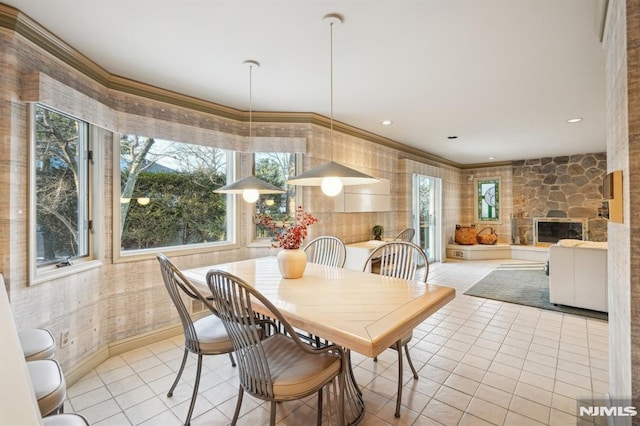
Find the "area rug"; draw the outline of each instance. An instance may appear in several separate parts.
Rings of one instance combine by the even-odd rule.
[[[549,302],[549,282],[548,277],[545,273],[543,265],[530,266],[530,268],[520,267],[514,265],[504,264],[492,271],[463,294],[545,309],[560,312],[605,320],[609,319],[607,313],[577,308],[561,305],[555,305]]]

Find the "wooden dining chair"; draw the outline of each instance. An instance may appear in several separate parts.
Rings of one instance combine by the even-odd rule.
[[[235,411],[231,424],[236,425],[245,391],[257,398],[270,402],[270,425],[275,425],[277,402],[295,400],[318,393],[317,424],[322,425],[322,388],[337,378],[339,386],[338,408],[339,424],[344,425],[344,389],[346,365],[345,351],[336,344],[317,348],[302,342],[293,328],[276,307],[264,296],[251,285],[240,278],[224,271],[210,270],[205,277],[212,294],[212,302],[220,317],[233,343],[238,364],[240,387]],[[262,338],[258,330],[260,316],[252,309],[255,302],[263,306],[270,312],[269,317],[278,325],[268,337]]]
[[[413,243],[404,241],[394,241],[396,240],[385,243],[379,247],[370,254],[362,270],[367,271],[373,261],[379,262],[379,274],[396,278],[400,278],[408,280],[415,280],[417,276],[417,271],[424,264],[424,273],[421,277],[420,280],[426,283],[429,271],[429,265],[427,256],[423,249]],[[395,417],[400,417],[400,410],[402,398],[403,372],[403,365],[402,348],[404,348],[409,365],[413,373],[414,379],[418,379],[418,375],[413,365],[409,352],[408,344],[412,338],[412,331],[409,331],[390,348],[398,351],[398,362],[399,366],[398,381],[398,386]],[[378,361],[376,356],[373,361]]]
[[[233,367],[236,366],[232,353],[233,345],[220,319],[216,316],[214,311],[209,315],[193,321],[182,297],[184,295],[190,298],[207,303],[207,299],[182,273],[165,255],[159,253],[157,255],[165,285],[171,299],[179,314],[183,328],[185,340],[185,347],[182,362],[176,377],[167,395],[171,397],[181,377],[185,367],[189,352],[197,354],[197,368],[192,396],[186,419],[184,424],[189,426],[197,397],[202,367],[202,359],[204,355],[216,355],[228,353]]]
[[[413,228],[406,228],[403,230],[395,236],[393,240],[396,241],[401,241],[412,242],[415,234],[415,229]]]
[[[337,267],[343,267],[346,260],[346,247],[342,240],[333,236],[320,236],[310,241],[306,246],[304,250],[307,255],[308,262]]]

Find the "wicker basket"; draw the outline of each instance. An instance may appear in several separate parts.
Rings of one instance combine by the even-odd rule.
[[[492,245],[497,243],[498,237],[495,231],[492,227],[485,227],[478,232],[476,236],[478,244]],[[488,229],[490,233],[481,234]]]
[[[456,225],[455,236],[455,243],[463,245],[473,245],[477,243],[476,237],[477,235],[475,224],[472,224],[469,226]]]

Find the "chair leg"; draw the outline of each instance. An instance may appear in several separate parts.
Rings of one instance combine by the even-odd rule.
[[[235,426],[237,422],[243,399],[244,390],[240,384],[239,391],[236,406],[233,418],[231,424],[233,426]]]
[[[321,389],[318,392],[318,396],[317,417],[317,426],[321,426],[322,422],[322,418],[323,398],[323,388],[319,388]]]
[[[413,373],[413,377],[417,380],[419,377],[415,369],[410,356],[409,352],[408,345],[404,345],[404,347],[407,359],[410,367]]]
[[[232,353],[229,353],[229,356],[231,361],[232,367],[236,367],[236,364]]]
[[[376,357],[374,357],[373,361],[376,362],[378,361],[377,355]]]
[[[202,355],[199,354],[198,357],[197,368],[193,391],[190,405],[187,416],[185,422],[185,426],[190,425],[190,422],[195,405],[197,397],[201,373],[202,363]]]
[[[188,355],[188,350],[185,348],[181,366],[179,370],[175,380],[168,393],[167,392],[167,397],[171,397],[180,379],[184,369]]]
[[[398,386],[396,406],[395,417],[398,418],[400,417],[400,410],[402,398],[403,376],[403,365],[402,348],[398,340],[395,345],[396,349],[398,353]]]
[[[276,414],[276,403],[275,401],[271,401],[270,420],[270,426],[275,426]]]

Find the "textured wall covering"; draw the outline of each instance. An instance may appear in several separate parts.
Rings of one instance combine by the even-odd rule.
[[[628,188],[625,193],[629,200],[625,207],[625,214],[628,214],[629,244],[629,270],[630,274],[629,287],[629,313],[631,356],[631,393],[636,399],[636,404],[640,396],[640,271],[640,190],[640,126],[640,0],[628,0],[626,11],[627,65],[626,73],[627,79],[628,147]],[[627,342],[627,335],[622,329],[619,336],[616,329],[616,337],[620,337]],[[635,418],[634,423],[640,422]]]
[[[607,153],[609,170],[623,170],[624,223],[608,223],[609,242],[608,260],[609,302],[609,344],[610,348],[609,367],[610,394],[612,398],[627,398],[632,395],[639,396],[640,376],[640,336],[638,329],[640,290],[640,264],[639,217],[640,200],[637,188],[640,184],[640,76],[638,72],[640,65],[640,1],[613,0],[609,4],[609,13],[604,43],[606,53],[607,121]],[[625,424],[619,418],[616,424]]]
[[[71,344],[58,350],[57,356],[65,371],[107,347],[111,343],[178,324],[179,320],[166,294],[155,257],[126,262],[114,260],[112,247],[113,135],[110,130],[157,133],[202,144],[204,138],[220,141],[238,150],[246,149],[247,123],[109,89],[62,63],[12,31],[0,29],[0,111],[1,115],[0,186],[0,268],[7,283],[17,327],[48,327],[57,337],[64,329],[69,329]],[[70,108],[82,119],[85,112],[110,129],[100,131],[98,149],[105,190],[100,202],[101,233],[98,237],[103,255],[100,267],[31,286],[28,281],[29,132],[28,105],[23,99],[48,99],[51,87],[69,88],[70,94],[58,100],[60,109]],[[367,140],[337,132],[332,143],[329,130],[317,124],[297,123],[261,123],[254,126],[254,137],[295,138],[295,142],[306,141],[305,171],[331,159],[375,176],[390,179],[392,188],[392,211],[375,213],[334,213],[334,200],[322,195],[319,187],[302,190],[302,204],[321,221],[312,227],[309,238],[326,233],[338,236],[347,243],[370,239],[372,225],[382,224],[389,235],[411,224],[411,197],[408,191],[408,176],[415,171],[433,174],[447,180],[444,210],[457,215],[459,171]],[[238,248],[172,257],[179,267],[186,268],[274,254],[268,247],[248,247],[251,212],[246,203],[240,203]],[[240,175],[250,174],[249,155],[241,155]],[[400,168],[401,159],[411,162],[412,166]],[[110,115],[102,120],[101,114]]]

